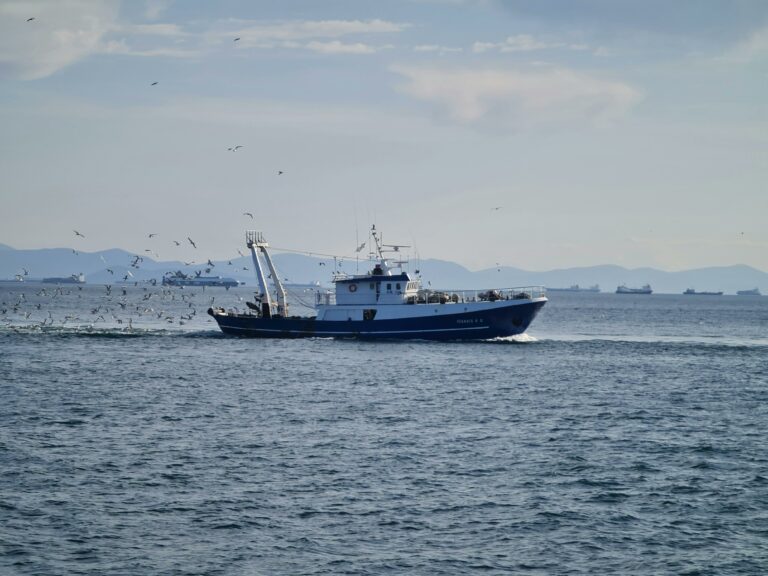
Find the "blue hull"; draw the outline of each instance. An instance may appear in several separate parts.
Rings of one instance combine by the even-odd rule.
[[[329,337],[371,339],[479,340],[523,334],[547,300],[541,300],[500,308],[431,317],[427,316],[389,320],[349,321],[319,321],[312,317],[264,318],[249,314],[233,314],[218,310],[207,310],[225,334],[242,337],[275,338]]]

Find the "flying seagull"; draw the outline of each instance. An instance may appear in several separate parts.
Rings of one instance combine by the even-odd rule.
[[[82,237],[85,238],[85,236],[83,234],[76,230],[73,230],[76,236]]]
[[[157,235],[157,233],[151,233],[147,236],[150,238],[151,238]]]
[[[35,17],[31,17],[26,20],[28,22],[35,20]]]
[[[194,241],[191,238],[187,237],[188,240],[191,245],[196,249],[196,245]]]
[[[236,42],[240,40],[242,38],[238,37],[234,39],[233,42]]]
[[[172,241],[174,242],[176,246],[179,246],[180,244],[180,242],[175,240]]]
[[[153,83],[152,81],[151,86],[154,86],[158,84],[160,82],[156,81],[154,82]]]
[[[247,215],[248,216],[252,219],[254,218],[253,214],[249,212],[244,212],[243,215]]]
[[[277,173],[278,175],[282,175],[284,172],[281,170],[280,169]]]

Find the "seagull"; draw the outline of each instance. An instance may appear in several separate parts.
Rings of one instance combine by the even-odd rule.
[[[180,246],[180,242],[175,240],[172,241],[174,242],[176,246]]]
[[[215,267],[215,264],[212,263],[210,259],[208,259],[207,262],[208,266],[213,267]]]
[[[31,17],[26,20],[28,22],[35,20],[35,17]]]
[[[85,238],[85,236],[83,234],[76,230],[73,230],[76,236],[82,237]]]
[[[356,252],[358,253],[365,247],[366,243],[364,242],[360,244],[361,245],[357,247]]]
[[[147,236],[150,238],[151,238],[157,235],[157,233],[151,233]]]
[[[196,245],[194,241],[191,238],[187,237],[188,240],[191,245],[196,249]]]
[[[244,254],[242,253],[240,249],[237,249],[238,254],[242,257],[244,257]]]
[[[158,84],[158,82],[156,81],[152,83],[151,82],[151,86],[154,86]]]
[[[240,40],[242,38],[238,37],[234,39],[233,42],[236,42]]]
[[[277,175],[282,175],[284,172],[280,170],[277,172]]]
[[[253,214],[249,212],[244,212],[243,215],[247,215],[248,216],[252,219],[254,218]]]
[[[503,206],[498,206],[491,209],[493,211],[497,211],[503,208],[501,207]]]

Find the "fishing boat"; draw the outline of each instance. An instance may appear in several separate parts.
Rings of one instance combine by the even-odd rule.
[[[652,290],[651,285],[647,284],[639,288],[633,288],[622,285],[618,286],[616,290],[616,294],[652,294]]]
[[[523,333],[547,301],[543,287],[453,291],[422,289],[420,277],[413,277],[403,269],[403,261],[390,263],[385,254],[388,245],[383,245],[379,233],[372,227],[371,269],[362,274],[335,273],[332,278],[333,290],[315,292],[314,315],[298,316],[290,314],[286,290],[281,281],[269,251],[269,245],[261,233],[252,231],[246,232],[246,245],[250,250],[259,287],[254,302],[247,302],[247,310],[212,308],[207,310],[225,334],[246,337],[275,338],[321,337],[377,339],[480,340],[517,335]],[[262,257],[269,272],[266,276]],[[395,252],[403,246],[394,246]]]

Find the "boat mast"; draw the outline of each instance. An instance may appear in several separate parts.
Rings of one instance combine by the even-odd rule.
[[[251,251],[253,260],[261,290],[271,312],[271,302],[266,281],[258,256],[256,249],[258,248],[263,254],[270,272],[271,278],[276,290],[277,296],[277,310],[279,314],[285,317],[288,313],[288,306],[286,293],[270,255],[268,251],[268,245],[261,232],[249,231],[246,234],[246,242],[248,247]]]
[[[246,231],[246,245],[251,252],[254,268],[260,288],[259,298],[261,302],[262,312],[266,317],[271,317],[272,304],[267,283],[263,271],[257,252],[258,243],[263,242],[263,237],[260,232],[252,231]]]

